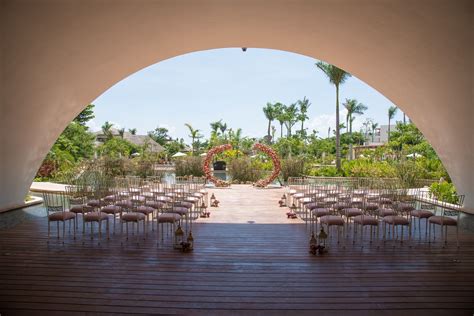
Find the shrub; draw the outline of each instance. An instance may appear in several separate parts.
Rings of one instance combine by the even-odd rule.
[[[342,166],[344,176],[351,177],[362,177],[383,178],[387,178],[395,177],[396,173],[395,168],[386,162],[378,161],[372,161],[364,159],[357,159],[350,161],[345,161]]]
[[[459,202],[459,201],[455,186],[451,183],[444,181],[440,182],[436,182],[432,184],[429,188],[430,195],[441,201],[442,201],[455,204]]]
[[[305,171],[305,163],[304,159],[294,158],[289,158],[282,160],[281,169],[281,174],[283,177],[284,181],[287,181],[289,177],[299,177],[304,175]]]
[[[396,175],[400,180],[402,186],[406,188],[410,187],[414,187],[416,184],[416,180],[420,179],[423,175],[423,171],[414,161],[410,160],[401,160],[394,164]]]
[[[324,167],[312,169],[309,173],[309,175],[313,176],[326,177],[335,177],[343,175],[341,174],[340,174],[335,166],[324,166]]]
[[[191,157],[183,157],[176,160],[175,164],[176,176],[191,176],[200,177],[204,176],[203,165],[202,167],[203,161],[201,157],[195,157],[189,156]]]
[[[258,180],[263,177],[264,173],[258,161],[254,161],[246,156],[241,158],[232,159],[228,165],[228,170],[233,182],[247,183],[248,182],[254,182]]]

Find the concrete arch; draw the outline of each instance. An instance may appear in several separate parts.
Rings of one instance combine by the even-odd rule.
[[[407,2],[393,0],[371,1],[332,0],[256,1],[185,0],[181,1],[53,1],[4,0],[0,4],[1,20],[1,117],[0,136],[2,140],[0,208],[11,206],[22,200],[43,158],[62,130],[82,108],[111,86],[135,71],[162,60],[189,52],[222,47],[260,47],[290,51],[324,60],[345,69],[374,87],[402,108],[413,120],[434,146],[460,192],[467,195],[465,202],[467,209],[474,209],[474,142],[472,137],[474,52],[473,3],[468,0],[442,0]]]

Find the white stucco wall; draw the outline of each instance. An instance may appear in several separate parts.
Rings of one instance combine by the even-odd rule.
[[[400,107],[414,122],[431,142],[443,161],[460,192],[466,194],[466,207],[474,209],[473,101],[473,43],[473,3],[468,0],[422,0],[414,1],[384,0],[354,0],[238,1],[212,0],[151,1],[147,0],[125,1],[105,1],[2,0],[0,6],[1,66],[0,89],[1,114],[0,123],[1,150],[0,175],[0,208],[17,203],[24,197],[40,163],[65,126],[89,103],[112,85],[130,74],[158,61],[192,51],[228,47],[260,47],[291,51],[324,60],[345,69],[374,87]]]

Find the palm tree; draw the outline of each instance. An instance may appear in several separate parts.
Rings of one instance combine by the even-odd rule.
[[[242,140],[242,129],[238,127],[237,131],[229,130],[229,138],[231,145],[232,143],[233,148],[237,150],[237,155],[238,153],[238,149],[239,151]]]
[[[135,128],[131,128],[130,130],[129,128],[129,133],[133,135],[136,135],[137,131],[137,129]]]
[[[336,126],[339,127],[339,86],[345,82],[351,75],[343,70],[333,65],[331,65],[321,61],[315,64],[320,70],[324,72],[329,79],[330,83],[334,84],[336,88]],[[339,172],[341,169],[341,159],[340,136],[340,132],[338,128],[336,128],[336,167]]]
[[[227,127],[228,127],[226,123],[221,123],[219,127],[220,130],[225,140],[227,141],[227,137],[225,131],[226,133]]]
[[[122,129],[118,129],[119,136],[123,139],[124,138],[125,128],[120,128]]]
[[[197,138],[198,140],[204,136],[198,133],[201,131],[198,129],[194,129],[189,123],[185,123],[185,126],[189,128],[190,134],[188,135],[192,140],[192,152],[193,156],[195,152],[196,140]]]
[[[271,103],[267,103],[265,107],[263,107],[263,111],[268,122],[267,134],[270,140],[271,134],[271,124],[273,120],[274,120],[277,113],[276,114],[275,106]]]
[[[352,141],[352,124],[355,118],[353,116],[357,114],[357,115],[361,115],[365,113],[363,112],[368,109],[368,107],[361,103],[360,103],[355,99],[346,99],[345,103],[343,103],[343,105],[346,109],[347,110],[346,121],[346,131],[348,128],[350,137],[349,148],[349,160],[353,160],[352,146],[353,142]]]
[[[287,137],[291,137],[292,126],[293,127],[297,121],[298,115],[298,110],[297,105],[298,104],[294,103],[284,108],[284,115],[283,115],[285,127],[287,128]]]
[[[369,143],[368,142],[368,133],[371,126],[373,122],[374,121],[370,118],[366,118],[365,123],[364,121],[363,125],[365,129],[364,143],[365,142]]]
[[[298,117],[297,117],[300,122],[301,120],[301,128],[300,132],[302,137],[303,137],[304,127],[304,123],[308,118],[308,116],[306,114],[311,104],[308,99],[307,100],[305,96],[303,100],[298,100],[297,102],[299,106],[299,112]]]
[[[213,133],[216,135],[218,134],[218,130],[219,130],[222,124],[222,119],[218,120],[220,121],[212,122],[210,124],[211,128]]]
[[[283,104],[278,102],[274,104],[276,115],[275,113],[275,118],[280,124],[280,138],[284,137],[283,136],[283,125],[285,121],[285,110],[286,106]]]
[[[391,121],[395,116],[397,112],[398,108],[395,106],[390,106],[388,110],[388,129],[387,142],[391,141],[390,140],[391,122]]]
[[[375,131],[378,127],[378,123],[374,122],[373,121],[371,125],[372,133],[372,142],[374,142],[374,139]]]
[[[113,128],[113,124],[107,121],[102,125],[101,130],[102,128],[102,133],[108,138],[106,139],[111,139],[113,136],[111,130],[112,126]]]

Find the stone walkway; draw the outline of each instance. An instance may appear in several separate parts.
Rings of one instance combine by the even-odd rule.
[[[213,192],[216,198],[220,203],[218,208],[208,208],[211,212],[211,218],[199,219],[197,222],[247,224],[299,224],[304,223],[299,219],[287,219],[286,212],[288,212],[288,208],[278,206],[278,201],[287,190],[280,188],[264,189],[256,188],[250,185],[233,185],[229,188],[215,189],[209,189],[209,197]]]

